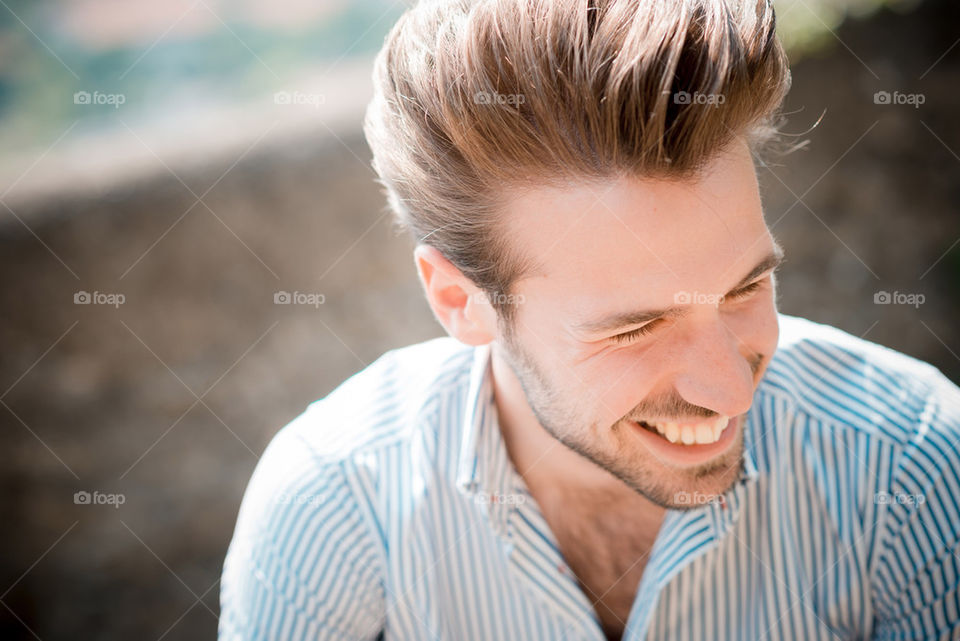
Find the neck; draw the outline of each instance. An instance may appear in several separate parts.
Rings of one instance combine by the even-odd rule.
[[[650,522],[659,521],[665,510],[644,497],[607,471],[564,445],[543,428],[530,407],[525,394],[513,370],[495,348],[492,352],[493,384],[500,428],[510,460],[525,482],[532,495],[546,511],[554,501],[568,500],[572,496],[593,496],[599,499],[592,503],[598,506],[620,505],[636,514],[638,510],[650,517]]]

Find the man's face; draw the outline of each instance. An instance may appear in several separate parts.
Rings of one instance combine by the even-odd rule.
[[[604,468],[653,501],[666,507],[692,507],[728,489],[739,475],[742,460],[744,416],[778,341],[773,270],[780,253],[764,222],[753,164],[747,145],[739,143],[712,163],[697,180],[682,182],[628,179],[531,190],[512,196],[504,220],[509,242],[520,248],[539,266],[534,275],[517,282],[513,290],[519,303],[512,331],[502,331],[494,349],[513,369],[539,422],[555,439]]]

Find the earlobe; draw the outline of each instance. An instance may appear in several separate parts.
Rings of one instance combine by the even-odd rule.
[[[482,291],[435,248],[427,245],[418,245],[414,251],[414,257],[419,277],[429,304],[435,316],[448,334],[464,343],[471,345],[480,345],[493,341],[493,336],[485,327],[487,318],[477,309]]]
[[[473,345],[482,345],[492,342],[495,338],[492,328],[496,328],[497,322],[496,313],[490,305],[486,296],[479,289],[468,297],[463,314],[464,318],[469,324],[469,337],[461,338],[463,342]]]

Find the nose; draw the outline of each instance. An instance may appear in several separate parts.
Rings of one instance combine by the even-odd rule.
[[[723,415],[734,416],[745,413],[751,407],[754,388],[754,375],[751,363],[755,356],[721,319],[717,316],[712,319],[698,324],[696,328],[691,328],[682,348],[684,353],[680,360],[681,368],[675,379],[675,388],[679,395],[689,403],[713,410]]]

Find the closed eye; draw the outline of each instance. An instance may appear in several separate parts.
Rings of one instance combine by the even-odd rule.
[[[616,343],[621,344],[630,342],[639,338],[653,333],[656,326],[663,321],[661,319],[657,319],[635,329],[619,334],[611,336],[610,339]],[[763,285],[766,279],[761,279],[729,294],[725,296],[725,299],[736,299],[738,300],[747,298],[758,291]]]
[[[763,280],[755,282],[727,295],[726,298],[733,298],[738,299],[745,298],[759,290],[763,284]]]
[[[617,343],[625,343],[645,335],[652,333],[653,329],[661,320],[654,320],[646,324],[633,330],[609,337],[610,339]]]

